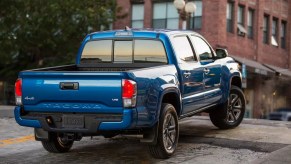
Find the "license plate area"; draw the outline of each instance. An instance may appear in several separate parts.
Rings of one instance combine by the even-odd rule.
[[[65,128],[84,128],[84,116],[67,115],[66,115],[63,115],[62,118],[62,127]]]

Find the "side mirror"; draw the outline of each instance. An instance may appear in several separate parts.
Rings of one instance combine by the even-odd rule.
[[[224,58],[228,56],[228,53],[226,49],[217,48],[216,51],[216,59],[220,59]]]

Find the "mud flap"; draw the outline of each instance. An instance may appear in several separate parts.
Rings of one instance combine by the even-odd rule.
[[[152,145],[156,145],[157,144],[158,130],[159,122],[157,122],[152,128],[145,130],[143,134],[143,138],[140,141],[140,142]]]
[[[35,128],[34,130],[35,136],[35,140],[38,141],[49,141],[50,137],[49,138],[49,133],[46,131],[40,128]]]

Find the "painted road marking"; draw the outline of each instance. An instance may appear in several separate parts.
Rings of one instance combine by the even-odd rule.
[[[34,135],[27,135],[29,136],[25,136],[17,138],[13,138],[2,140],[0,140],[0,147],[2,147],[13,144],[21,143],[25,142],[32,141],[35,139]]]

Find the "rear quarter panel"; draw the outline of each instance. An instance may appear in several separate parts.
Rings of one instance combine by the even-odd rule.
[[[177,71],[175,65],[170,64],[163,66],[153,67],[145,69],[135,70],[128,73],[130,78],[137,82],[138,93],[137,98],[137,114],[138,116],[137,127],[148,127],[154,125],[157,121],[159,117],[160,108],[161,106],[162,96],[167,89],[173,89],[179,92],[179,84]],[[181,93],[176,93],[179,94]]]

